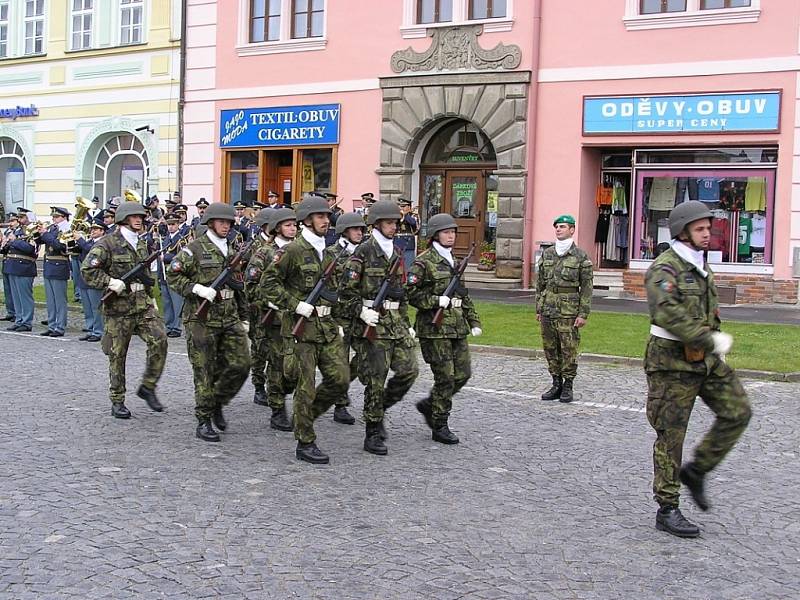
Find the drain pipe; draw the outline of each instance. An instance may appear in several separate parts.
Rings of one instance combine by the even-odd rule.
[[[184,140],[184,119],[185,97],[186,63],[187,45],[186,41],[187,29],[187,2],[181,2],[180,47],[179,53],[180,57],[180,69],[178,111],[178,136],[177,159],[176,190],[183,194],[182,186],[183,182]]]
[[[527,178],[526,193],[524,205],[523,250],[523,262],[522,285],[524,289],[529,289],[531,285],[534,240],[533,235],[534,178],[537,118],[538,83],[541,39],[541,18],[542,0],[533,0],[534,21],[533,42],[531,61],[531,78],[528,107],[528,131]]]

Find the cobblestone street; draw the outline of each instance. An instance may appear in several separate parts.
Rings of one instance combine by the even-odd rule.
[[[421,376],[407,399],[388,414],[389,456],[381,458],[363,452],[363,423],[348,427],[334,423],[330,413],[317,421],[318,444],[332,456],[330,466],[316,467],[295,460],[293,435],[270,430],[268,409],[254,404],[249,382],[225,413],[230,425],[220,444],[206,444],[194,438],[192,382],[183,338],[170,340],[170,355],[158,392],[168,410],[153,414],[134,394],[143,366],[143,343],[135,341],[128,359],[128,405],[135,416],[129,422],[112,419],[107,398],[107,362],[98,345],[78,342],[74,328],[59,340],[28,334],[0,333],[4,370],[0,443],[0,598],[359,598],[415,599],[498,598],[795,598],[800,570],[798,506],[799,384],[747,381],[755,416],[740,443],[710,479],[711,512],[701,513],[687,497],[683,511],[701,526],[702,538],[684,541],[655,530],[650,488],[652,432],[644,415],[645,379],[640,369],[582,364],[576,384],[577,402],[569,406],[537,400],[549,381],[543,362],[485,353],[473,354],[474,378],[457,398],[451,424],[463,442],[454,448],[435,444],[412,404],[431,386],[430,370],[421,363]],[[709,411],[699,402],[686,444],[689,449],[710,423]],[[351,389],[354,412],[360,414],[363,387],[356,382]]]

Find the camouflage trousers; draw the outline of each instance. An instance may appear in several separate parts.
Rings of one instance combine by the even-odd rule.
[[[293,409],[295,438],[300,442],[306,444],[315,441],[316,437],[313,424],[318,417],[326,412],[347,389],[347,366],[341,339],[338,335],[332,343],[296,342],[294,346],[298,376],[297,387],[294,394]],[[320,370],[322,377],[321,383],[315,387],[316,369]]]
[[[452,398],[467,382],[471,376],[471,363],[468,343],[466,338],[420,338],[420,344],[423,357],[425,361],[430,367],[434,377],[434,384],[429,397],[431,412],[434,422],[439,423],[446,423],[449,417],[452,406]]]
[[[105,316],[105,329],[101,343],[102,349],[109,359],[109,393],[111,402],[115,404],[124,403],[126,388],[126,358],[132,336],[136,335],[147,344],[146,363],[141,385],[151,390],[155,389],[165,366],[168,346],[164,322],[154,306],[149,305],[147,309],[140,313],[121,316]]]
[[[653,484],[654,499],[660,506],[678,506],[680,489],[679,472],[681,466],[683,445],[690,416],[697,396],[715,413],[715,422],[695,449],[694,462],[701,473],[707,473],[718,465],[735,444],[745,429],[751,416],[751,408],[745,392],[736,374],[722,362],[709,374],[675,371],[655,371],[647,374],[648,385],[647,416],[657,435],[653,450],[654,477]]]
[[[549,372],[553,376],[558,376],[568,379],[574,379],[577,373],[577,359],[580,336],[579,329],[574,326],[575,317],[554,319],[543,316],[541,320],[541,329],[543,348],[548,365]]]
[[[293,393],[297,385],[298,373],[294,349],[295,343],[293,338],[286,338],[281,335],[281,326],[270,326],[266,337],[268,361],[267,371],[268,387],[268,403],[271,408],[280,408],[284,406],[286,395]]]
[[[251,311],[250,320],[250,328],[248,335],[250,342],[251,370],[251,378],[252,382],[255,387],[262,387],[266,385],[266,371],[269,354],[269,341],[267,335],[267,327],[259,325],[261,314],[257,311]]]
[[[224,327],[210,327],[199,321],[184,321],[189,360],[192,366],[195,391],[195,415],[200,422],[210,419],[216,407],[227,405],[238,392],[246,380],[250,369],[250,361],[247,333],[240,322]]]
[[[363,416],[366,423],[376,423],[383,420],[385,410],[400,401],[412,386],[418,375],[418,367],[414,341],[409,338],[396,340],[379,338],[372,342],[364,338],[359,338],[357,343],[358,367],[358,378],[365,387]],[[391,369],[393,376],[386,380]]]

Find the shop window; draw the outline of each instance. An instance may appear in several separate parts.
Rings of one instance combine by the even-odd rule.
[[[92,47],[93,0],[72,0],[71,39],[71,50],[77,50],[88,49]]]
[[[250,42],[255,42],[276,41],[280,39],[281,11],[281,0],[251,0],[250,21],[251,21],[250,32]]]
[[[293,0],[292,13],[292,20],[293,24],[292,33],[292,38],[296,39],[301,38],[323,37],[324,11],[324,0]]]
[[[143,43],[143,11],[144,9],[142,0],[120,0],[120,44],[124,45],[131,44]]]
[[[229,181],[228,194],[229,202],[234,203],[238,201],[243,201],[250,204],[258,199],[259,181],[259,151],[238,151],[228,153],[229,169]]]
[[[469,19],[473,20],[478,19],[501,18],[506,16],[507,5],[506,0],[470,0],[469,5]]]
[[[329,147],[325,149],[305,149],[300,152],[301,163],[302,167],[301,180],[301,191],[304,193],[313,191],[328,192],[332,191],[332,172],[333,162],[332,151]]]
[[[760,16],[761,0],[626,0],[625,25],[628,30],[717,25],[736,23],[748,23],[757,22]]]

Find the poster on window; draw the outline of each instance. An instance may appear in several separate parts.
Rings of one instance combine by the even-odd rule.
[[[304,160],[302,171],[302,188],[301,190],[303,193],[315,191],[315,174],[313,162]]]
[[[17,205],[22,205],[24,202],[24,171],[20,168],[11,167],[5,174],[5,196],[6,206],[11,207]]]
[[[120,188],[123,194],[127,190],[135,191],[140,197],[143,195],[144,179],[144,169],[133,166],[123,166],[121,170],[120,181]]]

